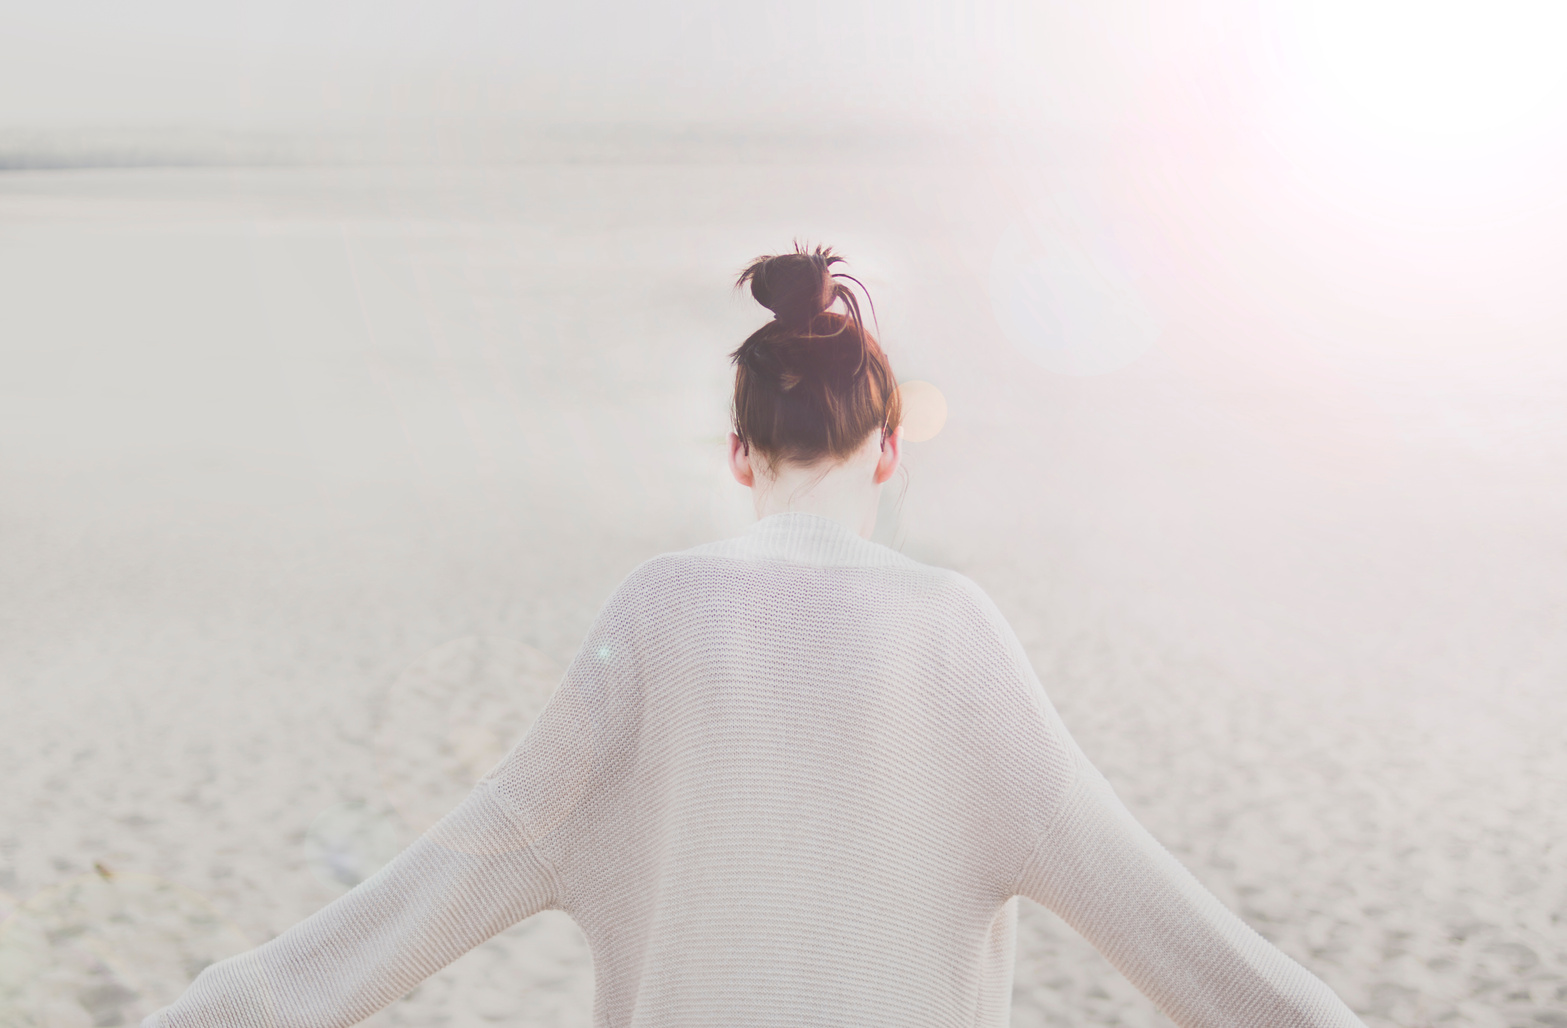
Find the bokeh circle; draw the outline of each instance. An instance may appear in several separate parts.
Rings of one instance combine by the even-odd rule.
[[[898,389],[902,405],[904,440],[908,442],[924,442],[933,439],[944,428],[948,415],[948,404],[942,392],[931,382],[915,380],[899,384]]]

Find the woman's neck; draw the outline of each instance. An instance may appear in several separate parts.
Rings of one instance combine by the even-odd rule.
[[[786,512],[809,513],[835,521],[864,538],[869,538],[875,527],[881,487],[876,481],[877,450],[873,447],[864,453],[857,453],[845,461],[803,466],[781,460],[774,466],[758,467],[753,491],[755,508],[759,518]]]
[[[807,513],[827,518],[868,539],[875,529],[881,486],[896,472],[901,460],[902,426],[889,433],[871,432],[859,448],[842,460],[800,464],[781,459],[771,462],[745,445],[736,433],[729,434],[729,465],[735,480],[753,490],[754,507],[759,518],[787,512]]]

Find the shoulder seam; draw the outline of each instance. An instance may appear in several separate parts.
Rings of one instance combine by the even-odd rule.
[[[564,886],[557,870],[544,854],[526,825],[522,823],[508,801],[499,791],[493,778],[487,776],[479,783],[509,822],[528,841],[520,852],[525,852],[535,860],[544,871],[551,884],[552,906],[557,908],[565,902]]]
[[[1020,890],[1025,876],[1057,826],[1069,801],[1081,785],[1083,780],[1081,763],[1074,755],[1071,761],[1072,767],[1072,775],[1061,793],[1061,797],[1047,819],[1034,845],[1020,865],[1011,887],[1011,895],[1022,895]]]

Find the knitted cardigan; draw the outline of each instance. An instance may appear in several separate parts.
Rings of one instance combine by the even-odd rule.
[[[606,604],[556,692],[530,731],[464,802],[373,877],[271,942],[205,969],[179,1001],[147,1018],[143,1028],[336,1028],[362,1020],[486,939],[545,908],[566,911],[584,931],[594,960],[596,1028],[962,1026],[1001,1028],[1009,1021],[1017,895],[1055,910],[1182,1027],[1357,1028],[1362,1024],[1326,986],[1232,915],[1135,821],[1064,729],[1008,624],[980,589],[959,574],[922,565],[813,514],[768,516],[739,538],[653,559],[635,570]]]

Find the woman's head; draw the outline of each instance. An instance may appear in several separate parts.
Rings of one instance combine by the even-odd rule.
[[[740,275],[736,288],[749,284],[754,298],[775,315],[773,319],[753,333],[731,356],[736,368],[733,414],[734,432],[748,452],[754,451],[770,463],[786,462],[805,465],[846,459],[860,449],[872,433],[889,434],[896,430],[902,417],[896,383],[884,353],[863,323],[857,299],[843,280],[858,281],[830,269],[845,260],[824,246],[809,251],[796,244],[794,252],[757,258]]]

